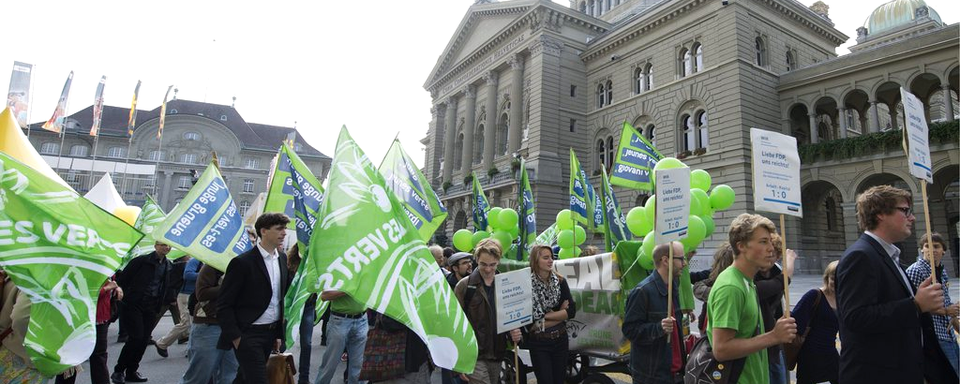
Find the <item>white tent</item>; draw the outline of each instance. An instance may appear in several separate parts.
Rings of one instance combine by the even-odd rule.
[[[84,197],[109,213],[113,213],[117,208],[127,206],[117,191],[111,178],[109,173],[105,173],[104,176]]]

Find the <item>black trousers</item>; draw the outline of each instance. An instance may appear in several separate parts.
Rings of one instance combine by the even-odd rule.
[[[543,340],[532,338],[526,339],[526,345],[530,353],[530,357],[533,368],[538,384],[563,384],[566,378],[566,370],[568,363],[569,342],[568,337],[565,335],[553,340]]]
[[[121,302],[121,320],[128,334],[128,339],[121,351],[114,369],[115,372],[124,372],[129,375],[136,373],[153,330],[156,325],[156,310],[158,306],[155,300],[145,300],[140,303],[129,303]]]
[[[96,342],[95,347],[89,359],[91,382],[93,384],[110,384],[110,377],[107,362],[107,335],[110,322],[96,325]],[[69,378],[65,378],[61,375],[56,375],[55,384],[74,384],[78,375],[74,375]]]
[[[236,384],[260,384],[267,383],[266,364],[270,354],[274,347],[277,339],[279,322],[271,328],[267,326],[253,326],[242,331],[239,347],[234,350],[239,366],[238,372],[234,382]]]

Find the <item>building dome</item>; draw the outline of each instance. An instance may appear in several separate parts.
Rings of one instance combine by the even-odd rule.
[[[936,21],[938,24],[942,24],[942,20],[936,11],[932,8],[928,7],[923,0],[895,0],[884,4],[875,9],[865,22],[863,27],[867,28],[868,33],[874,36],[881,32],[894,29],[898,27],[910,24],[918,17],[918,9],[924,8],[929,18]],[[920,15],[926,14],[921,10]]]

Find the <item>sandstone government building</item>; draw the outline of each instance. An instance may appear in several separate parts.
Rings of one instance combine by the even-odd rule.
[[[932,228],[950,238],[952,256],[957,255],[960,184],[960,147],[958,143],[958,24],[945,25],[936,11],[921,0],[894,0],[873,10],[863,9],[864,25],[855,31],[838,31],[829,17],[829,5],[819,2],[809,7],[792,0],[572,0],[568,7],[544,0],[480,1],[470,6],[423,85],[432,97],[432,119],[422,142],[426,147],[424,170],[451,214],[439,235],[450,237],[456,229],[472,228],[469,174],[474,171],[494,206],[516,206],[518,158],[524,158],[533,186],[539,230],[549,227],[558,211],[568,206],[568,148],[573,148],[596,187],[601,167],[609,167],[616,152],[622,121],[629,121],[665,155],[678,157],[691,167],[709,170],[715,184],[729,184],[737,193],[737,203],[729,210],[718,213],[716,234],[706,241],[701,257],[717,246],[734,215],[753,208],[749,129],[757,126],[797,137],[802,160],[803,219],[787,218],[788,246],[799,251],[801,272],[818,272],[859,236],[855,206],[856,195],[874,185],[889,184],[913,191],[917,218],[913,237],[902,243],[904,263],[917,258],[917,236],[927,231],[918,181],[909,175],[899,134],[903,121],[900,87],[922,99],[930,128],[934,183],[928,187]],[[614,188],[624,211],[643,203],[649,192]],[[857,35],[848,55],[837,56],[837,49],[850,35]],[[701,258],[695,267],[709,267]]]

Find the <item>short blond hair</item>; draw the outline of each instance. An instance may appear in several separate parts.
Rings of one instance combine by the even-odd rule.
[[[836,272],[839,261],[836,260],[829,263],[825,269],[823,274],[823,278],[824,286],[828,286],[829,282],[828,281],[831,276],[836,280]]]
[[[732,222],[729,231],[729,242],[736,258],[739,254],[738,244],[748,242],[757,228],[763,228],[772,234],[776,232],[776,228],[771,220],[763,216],[755,214],[743,213],[735,218]]]
[[[500,244],[496,241],[491,238],[487,238],[482,240],[476,244],[474,251],[475,260],[479,260],[482,253],[486,253],[493,257],[499,261],[502,256],[502,248]]]

